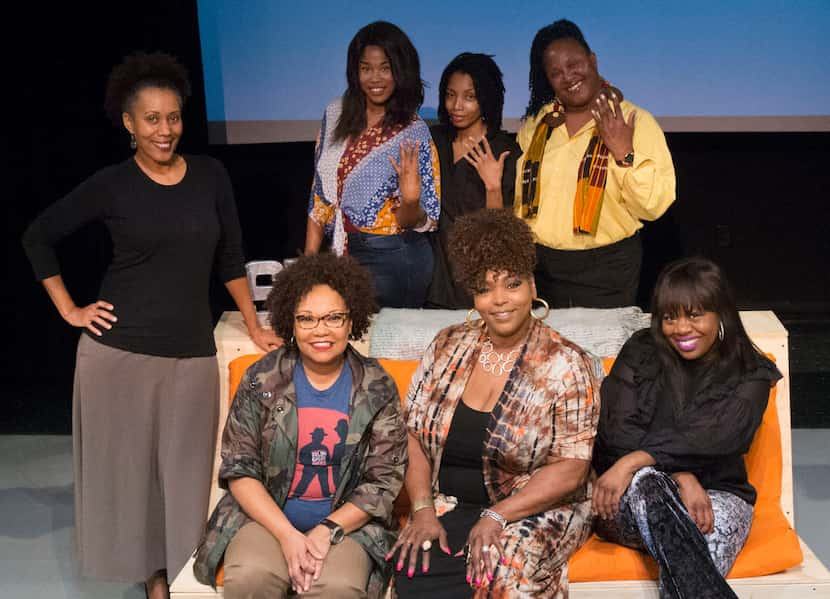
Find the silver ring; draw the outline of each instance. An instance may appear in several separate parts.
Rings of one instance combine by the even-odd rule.
[[[430,540],[425,540],[421,545],[421,547],[422,551],[426,552],[430,550],[432,546],[432,544]]]

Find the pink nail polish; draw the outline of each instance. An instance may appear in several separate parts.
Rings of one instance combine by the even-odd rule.
[[[508,561],[506,557],[502,557],[501,560],[502,565],[507,565],[508,563]]]
[[[493,578],[493,575],[491,573],[487,573],[487,577],[488,581],[492,582]]]
[[[469,585],[470,584],[472,580],[470,574],[466,575],[466,581]]]
[[[423,565],[422,568],[422,573],[427,573],[428,571],[428,567],[425,565]]]
[[[447,555],[451,555],[451,551],[450,549],[446,549],[444,550]]]
[[[410,578],[412,578],[414,574],[414,568],[410,568],[407,573],[407,576]]]
[[[396,567],[396,569],[399,573],[403,568],[403,564],[399,562]]]
[[[480,586],[481,584],[481,580],[477,576],[475,580],[476,586]]]

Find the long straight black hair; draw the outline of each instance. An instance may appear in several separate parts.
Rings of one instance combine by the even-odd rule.
[[[395,90],[387,104],[384,118],[382,123],[383,127],[408,124],[421,106],[424,98],[424,86],[420,73],[420,63],[417,51],[406,34],[394,24],[383,21],[376,21],[361,28],[350,42],[347,53],[346,73],[348,86],[342,98],[342,111],[334,132],[334,140],[343,140],[360,134],[367,127],[366,114],[366,98],[360,86],[359,71],[359,63],[364,50],[368,46],[377,46],[383,49],[390,64],[395,84]]]
[[[712,312],[716,314],[723,328],[723,339],[716,338],[715,343],[703,359],[713,366],[707,369],[707,378],[719,378],[732,371],[743,373],[753,368],[758,351],[749,338],[741,321],[730,286],[721,268],[710,260],[698,256],[678,260],[666,266],[659,276],[653,293],[651,307],[651,333],[667,376],[676,383],[684,380],[683,361],[662,332],[662,320],[667,315],[688,314],[695,310]]]

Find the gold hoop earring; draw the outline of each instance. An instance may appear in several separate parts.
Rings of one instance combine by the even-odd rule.
[[[532,299],[530,312],[530,316],[535,319],[541,321],[545,320],[548,316],[550,312],[550,308],[548,302],[542,298],[537,297]],[[538,316],[534,313],[533,308],[533,302],[539,301],[544,307],[545,311],[542,316]]]
[[[477,312],[475,308],[472,308],[468,310],[465,320],[465,324],[469,327],[470,327],[474,326],[473,313]]]
[[[723,323],[723,321],[720,321],[719,326],[718,335],[719,341],[723,341],[725,335],[725,331]]]

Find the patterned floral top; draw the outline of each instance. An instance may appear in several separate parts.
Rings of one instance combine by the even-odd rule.
[[[435,230],[440,213],[440,182],[438,156],[426,123],[415,115],[407,126],[366,128],[357,138],[335,142],[333,133],[341,112],[341,100],[337,99],[328,106],[324,115],[315,152],[315,169],[308,210],[309,217],[323,227],[327,235],[334,235],[334,248],[340,254],[345,242],[343,232],[358,231],[382,235],[394,235],[402,232],[394,216],[394,211],[399,203],[398,177],[389,160],[393,158],[399,163],[400,145],[406,140],[419,143],[418,166],[421,179],[420,205],[427,215],[427,224],[420,231]]]
[[[543,323],[534,320],[526,342],[491,413],[483,449],[483,476],[488,496],[493,504],[521,490],[538,470],[557,458],[590,460],[599,414],[599,389],[604,374],[600,360],[564,338]],[[431,343],[414,375],[407,396],[406,416],[408,429],[418,440],[432,467],[432,485],[438,513],[451,510],[455,499],[443,496],[437,485],[443,448],[453,417],[478,357],[485,335],[481,327],[458,324],[441,331]],[[557,591],[551,583],[572,553],[584,542],[590,531],[590,487],[587,483],[548,511],[510,523],[502,534],[503,546],[509,562],[489,587],[489,597],[554,597]]]

